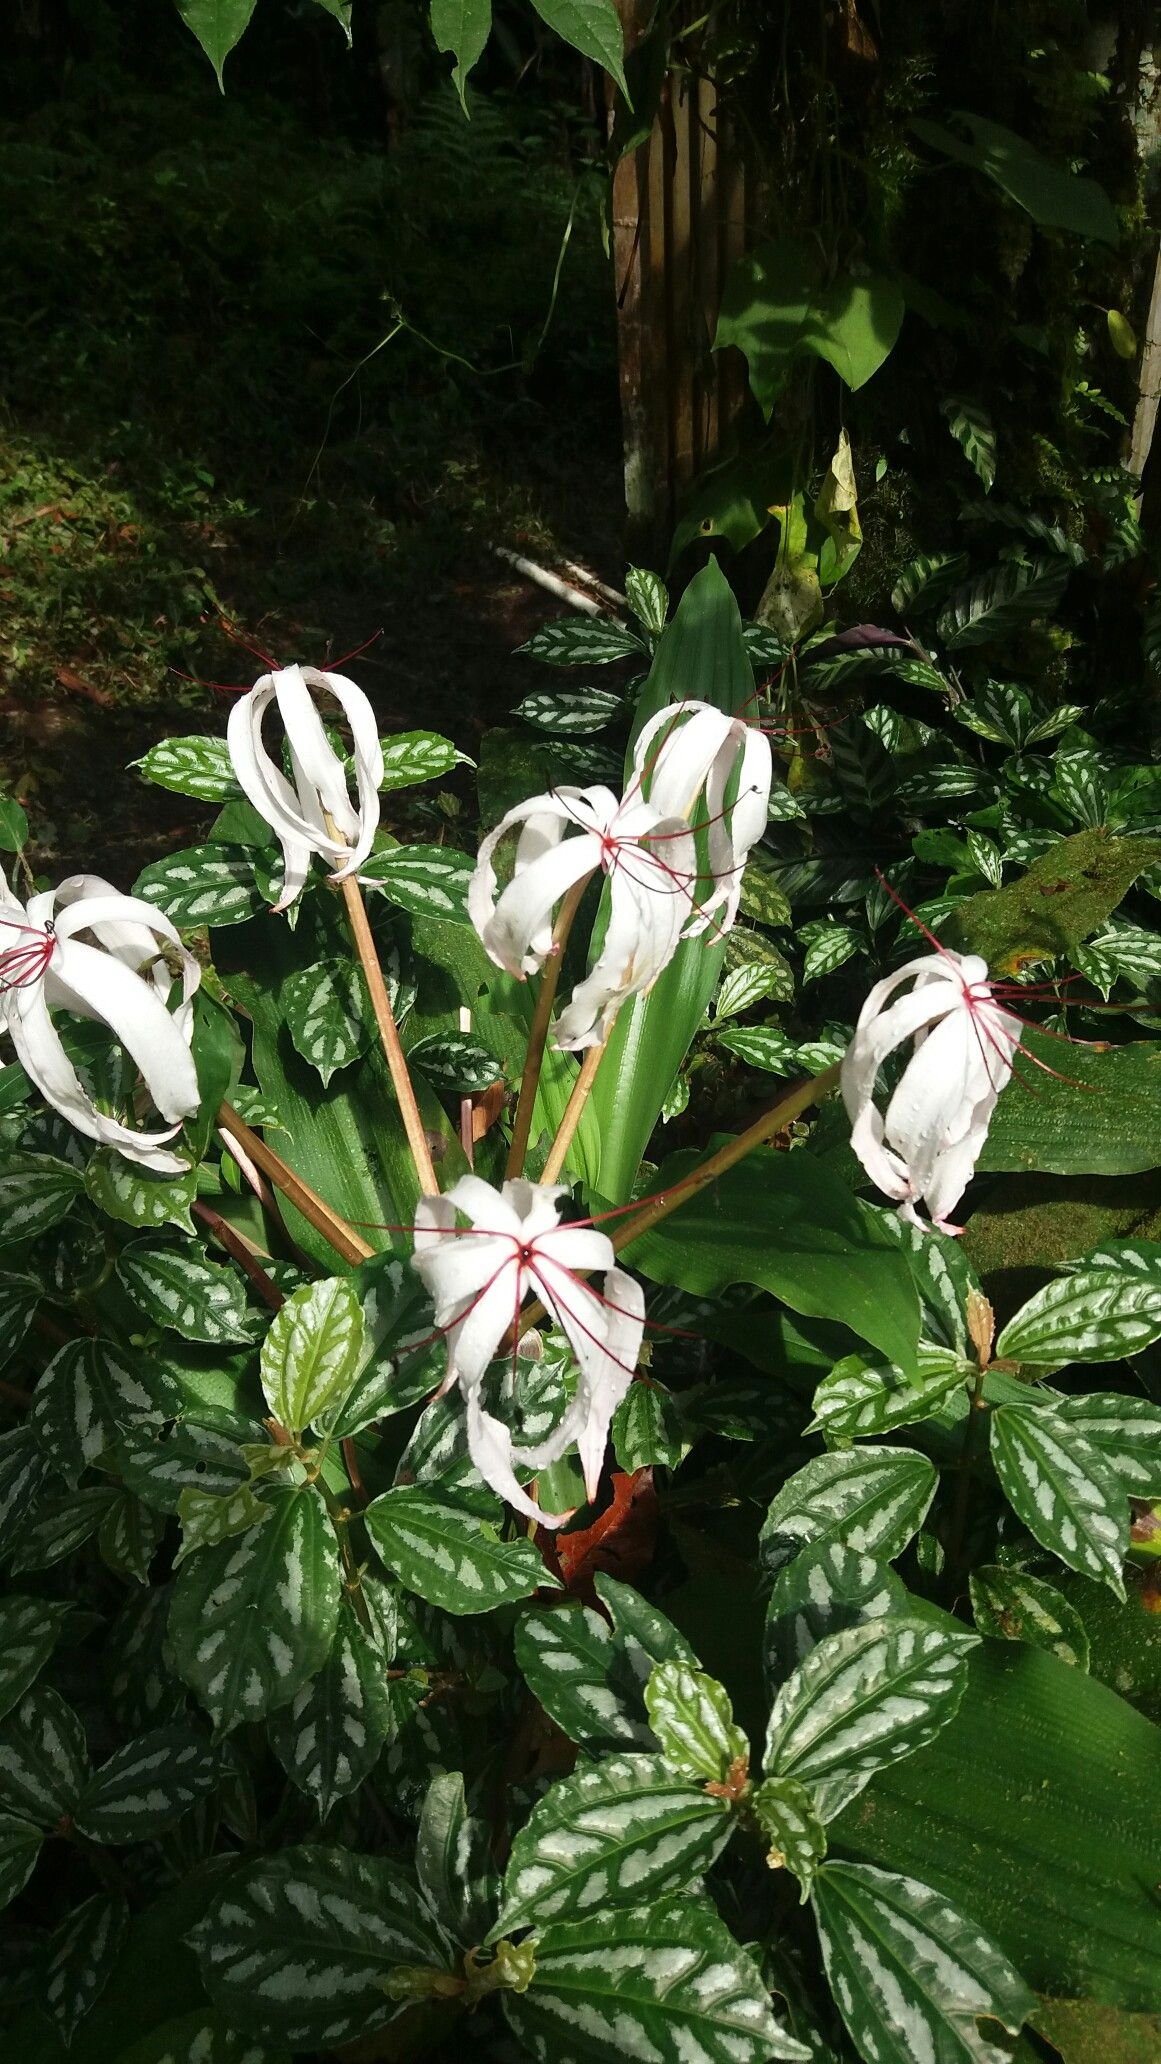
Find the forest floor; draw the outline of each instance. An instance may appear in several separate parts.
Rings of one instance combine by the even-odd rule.
[[[383,729],[442,729],[470,754],[485,726],[502,720],[534,683],[514,651],[557,606],[494,556],[501,544],[548,563],[572,557],[619,584],[621,495],[612,313],[594,206],[578,212],[557,295],[551,284],[576,185],[554,139],[499,115],[467,124],[441,96],[395,154],[345,142],[327,154],[325,182],[302,167],[307,118],[250,96],[220,102],[198,75],[194,114],[175,143],[171,92],[134,90],[114,139],[103,119],[109,82],[73,79],[66,97],[0,129],[0,176],[12,198],[0,237],[0,788],[24,801],[34,825],[33,865],[57,875],[83,865],[128,886],[144,863],[203,833],[213,811],[145,784],[129,764],[165,733],[221,729],[227,701],[206,682],[247,686],[263,667],[220,629],[225,622],[256,652],[323,665],[373,640],[350,670],[373,698]],[[491,236],[495,263],[479,263]]]

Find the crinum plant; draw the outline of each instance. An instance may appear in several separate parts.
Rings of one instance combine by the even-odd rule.
[[[1149,1724],[1091,1680],[1078,1584],[1122,1595],[1132,1509],[1161,1494],[1161,1414],[1122,1386],[1078,1393],[1060,1372],[1140,1352],[1161,1335],[1161,1268],[1148,1242],[1109,1242],[1037,1290],[1001,1329],[950,1226],[997,1115],[1023,1087],[1022,1021],[982,959],[940,944],[879,980],[845,1049],[748,1123],[707,1141],[692,1093],[677,1153],[644,1160],[712,996],[759,968],[765,829],[782,808],[738,610],[712,564],[668,623],[660,582],[630,575],[639,630],[609,626],[608,643],[646,656],[623,764],[560,731],[520,795],[485,746],[479,855],[389,836],[380,796],[453,773],[457,748],[429,732],[380,739],[368,699],[345,676],[288,664],[242,694],[221,737],[165,738],[141,763],[146,778],[219,807],[206,841],[145,868],[130,897],[87,875],[42,889],[18,856],[0,904],[2,1022],[15,1056],[0,1074],[0,1543],[10,1583],[0,1608],[0,1891],[7,1903],[13,2053],[135,2063],[439,2056],[468,2039],[486,2056],[760,2064],[771,2058],[999,2059],[1100,1909],[1111,1948],[1086,1949],[1094,1990],[1144,1998],[1158,1921],[1143,1887],[1153,1838],[1112,1809],[1152,1755]],[[1035,1753],[1064,1797],[1085,1799],[1094,1853],[1048,1928],[1035,1915],[1058,1832],[1028,1771]],[[1037,1666],[1030,1751],[1020,1658]],[[1005,1841],[1033,1884],[1022,1905]]]

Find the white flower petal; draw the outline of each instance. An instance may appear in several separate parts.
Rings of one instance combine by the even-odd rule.
[[[484,1410],[478,1391],[469,1392],[466,1405],[468,1446],[472,1461],[482,1478],[495,1493],[524,1517],[551,1529],[561,1526],[572,1516],[570,1512],[554,1513],[542,1510],[520,1485],[514,1471],[515,1459],[527,1467],[527,1457],[514,1450],[509,1430],[501,1421]]]
[[[343,864],[331,878],[342,879],[356,871],[370,853],[379,819],[378,787],[383,775],[383,761],[373,709],[364,694],[344,676],[295,665],[263,677],[232,709],[227,728],[227,743],[235,776],[254,809],[275,831],[283,851],[284,879],[277,910],[288,908],[305,882],[311,852]],[[350,800],[345,765],[328,742],[313,692],[329,693],[340,705],[351,728],[354,746],[358,802]],[[296,780],[292,786],[263,743],[263,721],[275,702],[286,733]],[[335,825],[334,835],[326,830],[326,813]]]
[[[555,1027],[555,1045],[568,1051],[605,1043],[622,1002],[647,990],[668,964],[679,946],[690,908],[689,886],[697,867],[692,837],[683,831],[670,832],[670,824],[663,820],[665,833],[664,858],[659,860],[650,848],[640,846],[620,855],[610,878],[609,920],[598,957],[588,975],[576,986]]]
[[[189,1163],[165,1147],[180,1129],[180,1121],[159,1132],[145,1132],[127,1126],[98,1111],[84,1089],[60,1041],[46,1004],[43,985],[37,982],[10,995],[7,1029],[20,1063],[48,1103],[81,1134],[118,1150],[122,1155],[161,1174],[184,1173]]]

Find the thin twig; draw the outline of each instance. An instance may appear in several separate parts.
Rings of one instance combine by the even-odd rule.
[[[587,875],[565,895],[554,927],[551,948],[544,965],[529,1036],[521,1085],[505,1173],[508,1179],[519,1177],[523,1172],[533,1113],[565,946],[579,905],[591,876]]]
[[[212,1234],[237,1262],[253,1286],[257,1294],[270,1309],[278,1311],[285,1301],[284,1295],[273,1280],[262,1267],[260,1261],[237,1230],[219,1213],[203,1202],[195,1201],[192,1206],[193,1213],[209,1228]]]
[[[364,973],[389,1072],[394,1087],[421,1192],[434,1196],[440,1192],[430,1147],[401,1043],[360,886],[354,876],[347,876],[340,884],[356,949]]]
[[[748,1129],[709,1158],[679,1184],[653,1197],[638,1215],[623,1222],[611,1238],[617,1252],[633,1242],[744,1159],[754,1149],[769,1142],[771,1138],[832,1090],[838,1083],[841,1064],[836,1063],[816,1077],[806,1081],[780,1099]]]
[[[345,1261],[354,1264],[372,1257],[375,1250],[365,1243],[350,1225],[286,1164],[241,1118],[231,1106],[223,1103],[218,1113],[218,1125],[241,1145],[254,1163],[316,1229]]]

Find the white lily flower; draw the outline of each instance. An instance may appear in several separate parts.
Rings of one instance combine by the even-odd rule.
[[[637,797],[620,802],[607,787],[563,788],[530,799],[511,810],[482,842],[469,891],[469,914],[487,952],[496,963],[518,977],[537,970],[551,949],[555,906],[572,887],[600,869],[610,878],[610,912],[604,936],[591,972],[577,986],[555,1029],[555,1044],[568,1050],[603,1044],[618,1009],[627,998],[649,988],[673,956],[682,937],[695,895],[697,862],[694,839],[680,818],[663,817]],[[499,840],[520,825],[513,878],[496,901],[496,878],[492,858]]]
[[[755,726],[703,702],[691,700],[663,709],[643,727],[634,747],[635,782],[642,797],[663,816],[681,818],[695,831],[703,826],[707,834],[710,881],[707,894],[699,895],[692,922],[686,925],[686,937],[704,929],[716,912],[716,934],[726,932],[735,921],[746,858],[767,827],[773,759],[768,738]],[[726,801],[736,774],[735,800]]]
[[[196,1069],[190,1046],[193,1025],[192,1000],[201,975],[169,919],[143,900],[121,894],[99,876],[77,875],[21,905],[0,872],[0,1028],[7,1031],[22,1067],[46,1099],[77,1130],[159,1174],[185,1173],[188,1163],[166,1147],[201,1102]],[[144,1132],[113,1119],[95,1107],[67,1055],[50,1017],[57,1008],[105,1023],[136,1064],[156,1110],[170,1123],[164,1131]],[[167,1007],[175,981],[180,968],[181,998],[174,1012]]]
[[[252,806],[276,832],[283,851],[283,886],[275,911],[283,911],[294,902],[305,884],[313,852],[340,864],[330,878],[337,882],[354,874],[370,854],[379,820],[379,790],[385,767],[375,716],[367,697],[353,682],[339,674],[293,665],[262,677],[233,708],[227,725],[227,743],[235,776]],[[338,703],[350,726],[354,747],[357,799],[350,798],[345,767],[327,739],[312,691],[328,694]],[[294,779],[290,783],[263,744],[263,724],[273,702],[284,725]]]
[[[842,1064],[841,1089],[852,1122],[851,1147],[876,1185],[899,1204],[902,1217],[922,1225],[914,1206],[924,1201],[934,1224],[947,1233],[959,1230],[946,1222],[967,1186],[985,1141],[996,1102],[1011,1075],[1020,1040],[1020,1022],[995,1001],[983,958],[943,950],[913,959],[871,989]],[[914,1050],[882,1115],[872,1102],[879,1072],[888,1055],[912,1040]],[[914,978],[912,987],[901,997],[895,993]]]
[[[458,1382],[465,1399],[469,1452],[483,1479],[516,1510],[546,1526],[560,1526],[570,1515],[542,1512],[517,1482],[515,1469],[546,1469],[576,1443],[589,1499],[596,1497],[612,1416],[633,1379],[644,1326],[644,1297],[639,1283],[618,1268],[611,1239],[593,1227],[561,1225],[558,1210],[568,1188],[515,1179],[498,1189],[469,1174],[442,1196],[422,1197],[416,1210],[413,1264],[433,1299],[437,1323],[447,1334],[450,1359],[442,1392]],[[516,1447],[507,1426],[483,1407],[482,1388],[485,1374],[530,1292],[540,1300],[570,1342],[579,1370],[576,1396],[555,1433],[536,1447]],[[604,1292],[598,1295],[577,1271],[604,1274]],[[470,1228],[457,1227],[457,1214],[470,1220]]]

